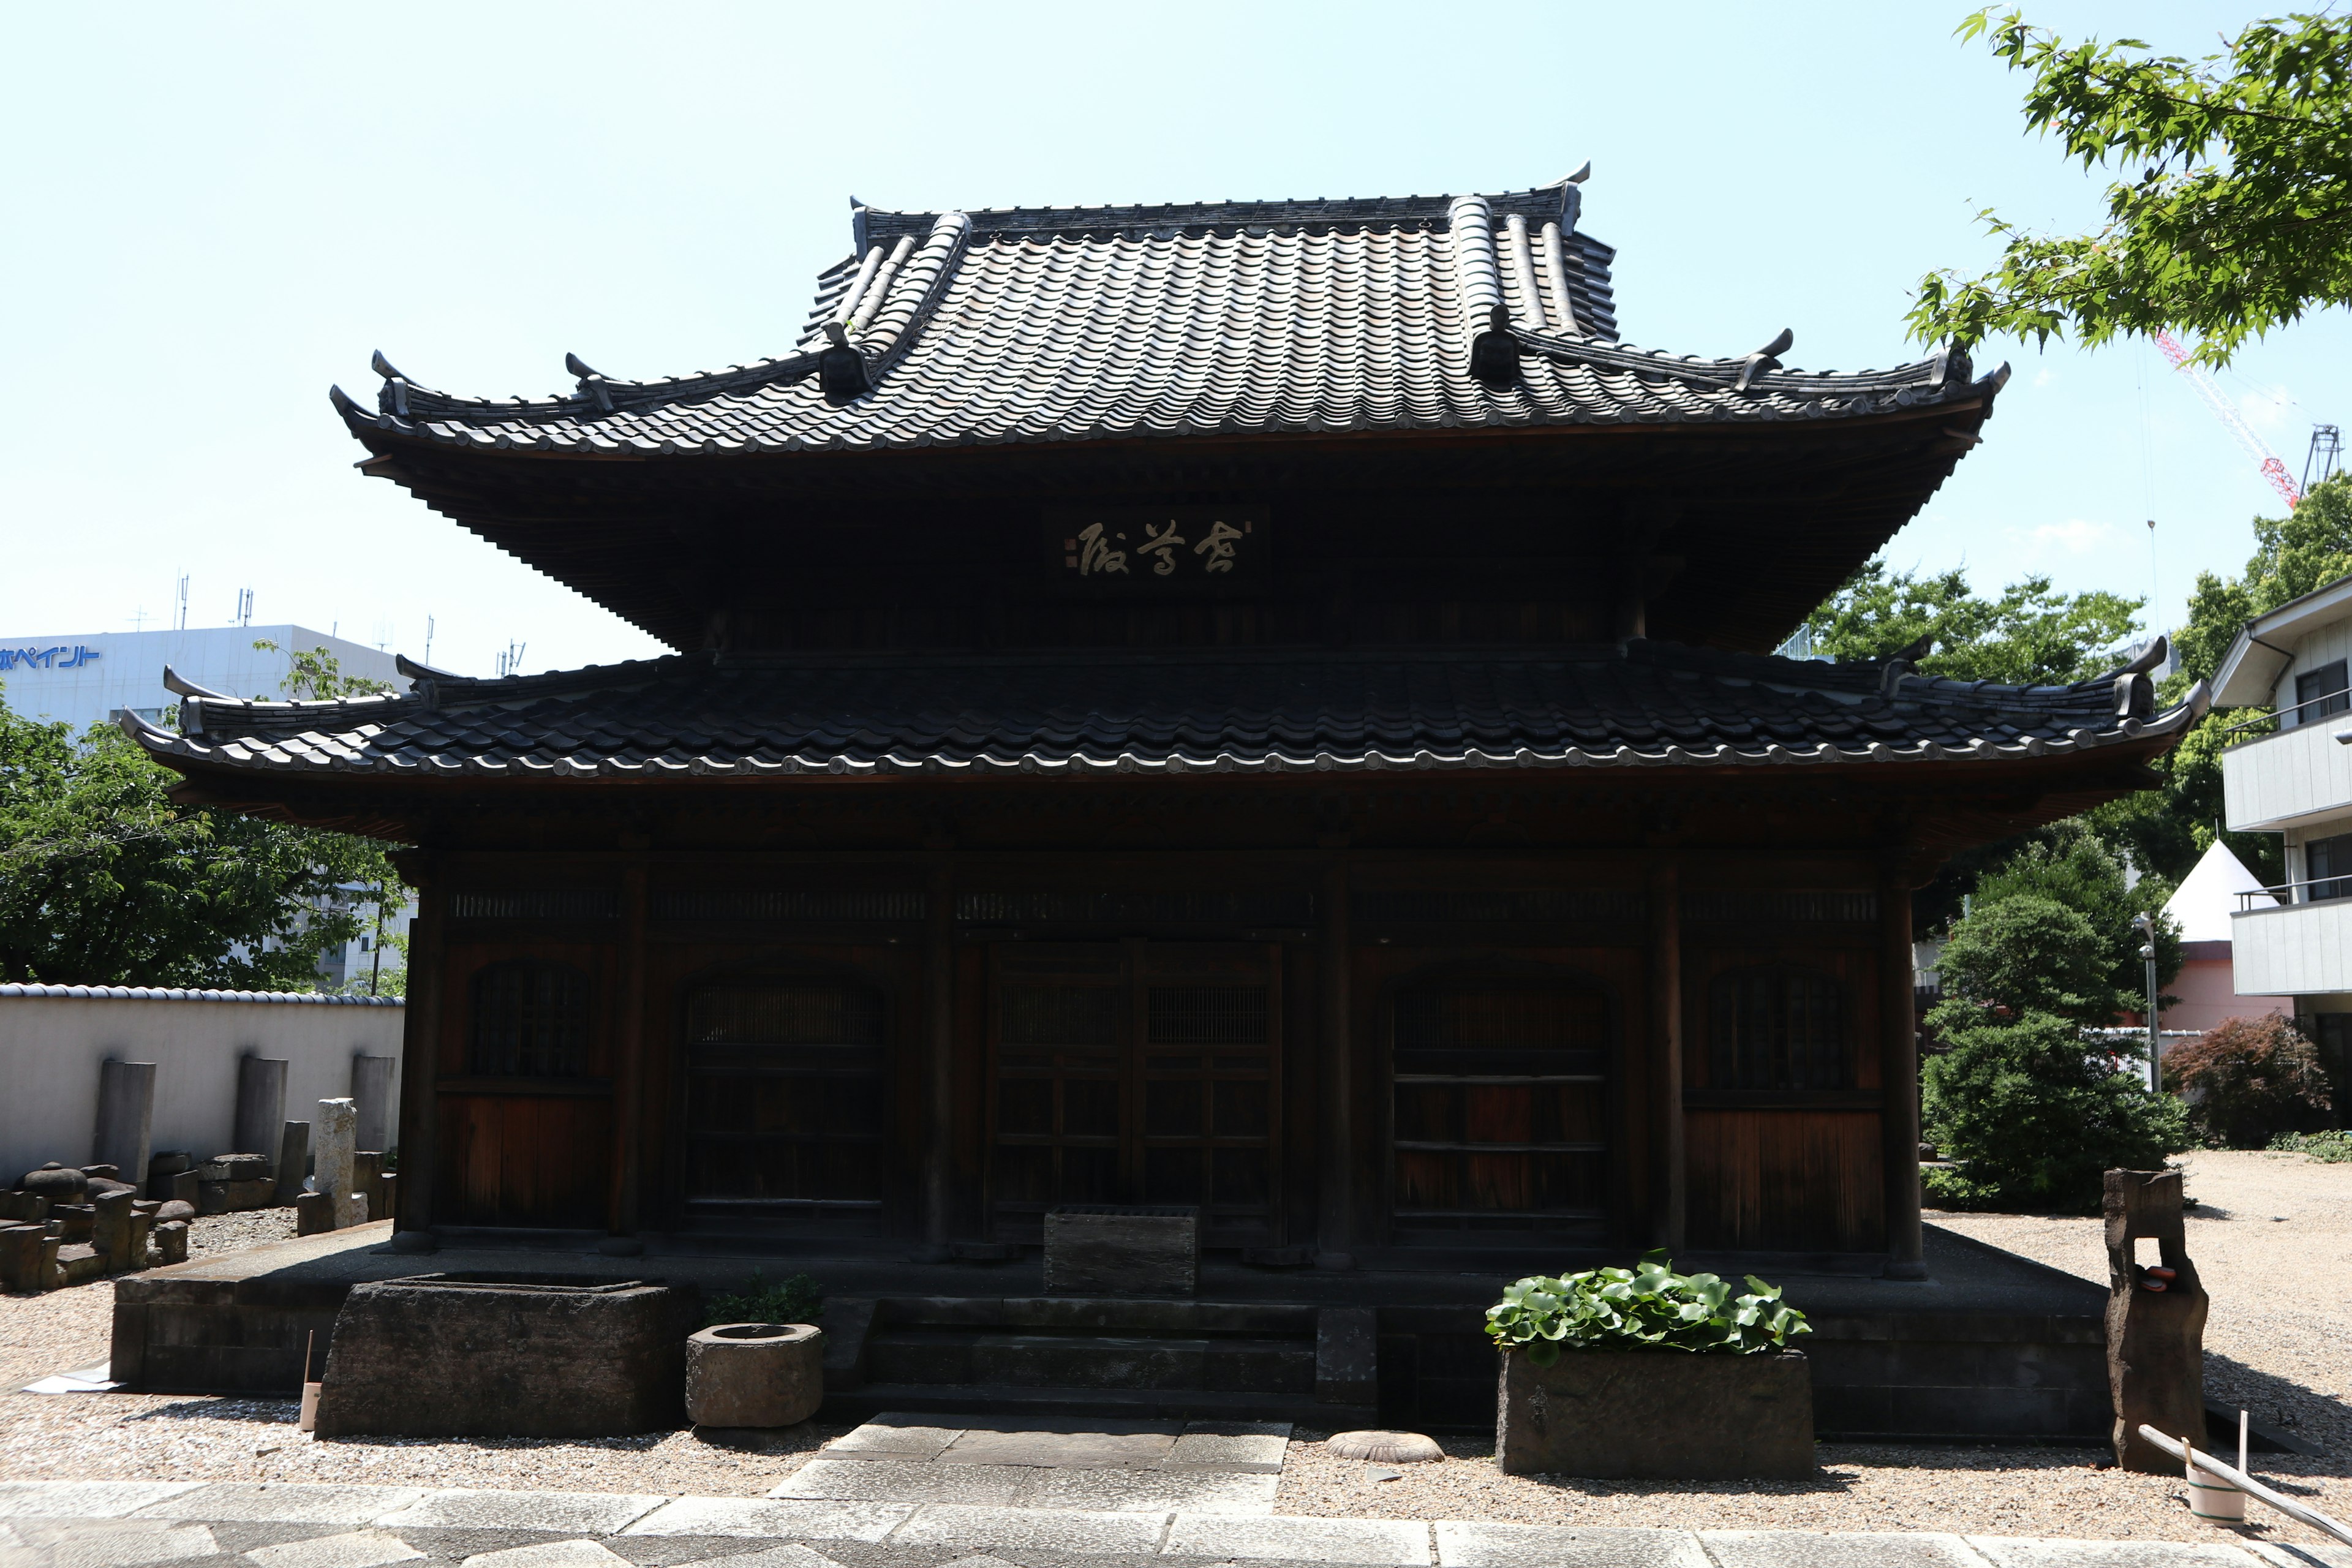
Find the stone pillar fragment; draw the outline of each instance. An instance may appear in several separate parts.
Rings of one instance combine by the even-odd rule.
[[[157,1250],[163,1264],[168,1265],[185,1262],[188,1255],[188,1226],[185,1221],[173,1220],[156,1225],[153,1231]]]
[[[282,1126],[275,1171],[274,1205],[282,1207],[292,1205],[302,1190],[309,1168],[310,1123],[307,1121],[285,1121]]]
[[[109,1060],[101,1064],[97,1120],[94,1131],[92,1161],[133,1173],[131,1180],[146,1169],[149,1158],[156,1064]]]
[[[351,1098],[320,1100],[314,1121],[311,1189],[329,1199],[329,1228],[342,1228],[351,1223],[349,1200],[352,1196],[357,1121],[356,1107]]]
[[[37,1224],[0,1225],[0,1291],[33,1293],[44,1289],[44,1227]]]
[[[284,1118],[289,1061],[248,1054],[240,1058],[232,1150],[273,1155]]]
[[[354,1135],[356,1149],[383,1152],[388,1149],[394,1111],[393,1088],[396,1061],[394,1058],[355,1054],[352,1060],[351,1098],[356,1109],[358,1121]]]
[[[157,1202],[172,1202],[177,1194],[173,1180],[184,1173],[194,1173],[194,1163],[192,1153],[185,1151],[157,1152],[151,1158],[147,1167],[147,1196]]]
[[[97,1195],[90,1204],[95,1213],[89,1244],[106,1258],[106,1272],[118,1274],[143,1265],[143,1245],[141,1257],[135,1261],[131,1251],[134,1192],[126,1188]]]

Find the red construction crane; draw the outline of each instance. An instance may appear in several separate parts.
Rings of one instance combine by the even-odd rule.
[[[2264,478],[2292,508],[2298,505],[2303,496],[2283,462],[2248,426],[2201,366],[2189,362],[2187,352],[2168,331],[2159,330],[2154,334],[2158,344],[2177,371],[2184,375],[2213,413],[2256,461]]]

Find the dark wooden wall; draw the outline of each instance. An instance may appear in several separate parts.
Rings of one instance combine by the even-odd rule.
[[[1663,1079],[1642,852],[1533,864],[1388,855],[1349,869],[1346,1038],[1330,1040],[1316,866],[1274,857],[1251,870],[1037,858],[1025,879],[990,861],[949,873],[953,921],[946,1236],[987,1240],[1003,1226],[991,1203],[995,999],[1007,962],[1087,946],[1155,973],[1240,964],[1268,985],[1276,1009],[1271,1194],[1265,1216],[1227,1244],[1332,1248],[1319,1217],[1323,1184],[1342,1170],[1351,1203],[1347,1248],[1369,1265],[1446,1267],[1520,1253],[1553,1268],[1581,1248],[1621,1252],[1655,1238],[1664,1203],[1654,1172]],[[623,892],[601,921],[532,920],[509,900],[502,915],[442,922],[432,1218],[436,1225],[722,1231],[748,1239],[903,1245],[925,1233],[931,1039],[925,977],[933,883],[919,857],[740,862],[716,856],[475,856],[447,862],[448,888],[513,892],[588,885],[646,888],[643,936],[633,947]],[[1742,1252],[1874,1252],[1885,1245],[1876,933],[1866,860],[1750,868],[1745,889],[1687,879],[1679,894],[1686,1245]],[[728,1208],[691,1202],[688,1007],[698,988],[751,984],[848,988],[876,999],[880,1102],[868,1206]],[[1575,1046],[1599,1050],[1598,1085],[1533,1089],[1400,1085],[1398,1028],[1403,999],[1463,989],[1567,991],[1592,998]],[[1849,1079],[1832,1089],[1742,1092],[1710,1081],[1709,988],[1718,975],[1775,965],[1825,977],[1837,984]],[[468,1071],[471,986],[488,967],[523,956],[559,961],[591,975],[596,1008],[586,1073],[563,1084],[487,1080]],[[1600,1216],[1527,1229],[1474,1220],[1454,1235],[1398,1218],[1400,1181],[1427,1192],[1566,1191],[1556,1173],[1574,1166]],[[1534,1142],[1535,1153],[1398,1152],[1399,1117],[1456,1116],[1458,1131],[1413,1136]],[[1583,1164],[1538,1147],[1561,1138],[1601,1142],[1606,1154]],[[1197,916],[1217,909],[1297,923],[1247,927]],[[634,1076],[620,1056],[626,1038],[642,1040]],[[1338,1102],[1326,1093],[1336,1067],[1349,1088]]]

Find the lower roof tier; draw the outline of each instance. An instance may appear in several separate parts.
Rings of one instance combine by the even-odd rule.
[[[314,704],[232,700],[186,686],[178,732],[125,715],[124,727],[155,757],[183,773],[324,780],[335,774],[428,780],[927,775],[934,778],[1504,768],[1717,768],[1758,764],[1959,763],[2168,745],[2206,710],[2205,688],[2158,712],[2146,657],[2116,675],[2063,687],[2013,687],[1922,676],[1902,659],[1832,665],[1637,640],[1538,652],[1350,651],[932,658],[688,655],[535,676],[473,680],[405,663],[410,692]]]

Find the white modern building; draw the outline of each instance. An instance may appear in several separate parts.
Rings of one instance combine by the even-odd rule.
[[[2231,920],[2235,990],[2242,994],[2291,996],[2305,1031],[2319,1046],[2338,1084],[2352,1083],[2352,577],[2346,577],[2255,618],[2237,637],[2214,679],[2217,707],[2272,710],[2276,731],[2249,735],[2222,754],[2227,824],[2233,830],[2275,832],[2284,836],[2286,881],[2275,889],[2241,891]]]
[[[279,698],[290,667],[290,650],[323,648],[337,659],[341,673],[401,685],[392,653],[291,624],[121,632],[0,637],[0,700],[19,715],[70,724],[76,731],[113,720],[126,709],[155,722],[177,702],[162,682],[166,664],[196,686],[236,697]],[[279,651],[272,653],[255,648],[257,641],[272,642]]]

